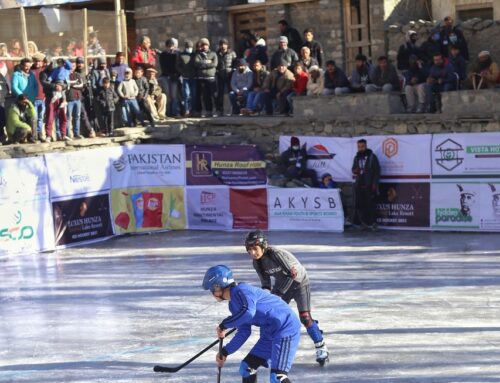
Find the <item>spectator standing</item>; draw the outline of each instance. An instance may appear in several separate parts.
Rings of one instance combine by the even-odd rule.
[[[102,86],[97,96],[97,100],[100,106],[100,110],[103,115],[103,125],[102,129],[104,135],[109,136],[113,135],[114,125],[114,114],[119,98],[114,89],[111,85],[110,79],[106,77],[102,82]]]
[[[153,68],[149,68],[146,70],[147,82],[148,80],[149,89],[147,94],[145,100],[146,107],[152,118],[154,123],[157,122],[166,120],[167,97],[163,92],[162,94],[162,89],[156,77],[157,71]]]
[[[441,30],[440,35],[441,47],[441,51],[445,57],[449,57],[449,50],[452,45],[458,45],[462,54],[466,61],[469,61],[469,52],[467,42],[462,31],[456,26],[454,26],[454,21],[452,17],[448,16],[444,18],[444,24]]]
[[[132,77],[132,69],[128,68],[125,72],[125,76],[124,80],[118,85],[117,92],[121,100],[122,104],[122,121],[127,123],[127,127],[134,127],[135,125],[133,120],[133,116],[134,117],[139,120],[142,126],[145,126],[144,118],[137,101],[139,90],[135,81]]]
[[[206,112],[211,116],[213,112],[213,107],[216,90],[216,70],[218,63],[218,58],[216,53],[210,50],[210,44],[207,38],[202,38],[200,41],[200,50],[196,55],[194,63],[197,73],[197,87],[198,91],[196,93],[197,101],[196,99],[197,112],[201,115],[201,98],[203,100]],[[213,114],[213,117],[217,117],[217,114]]]
[[[294,28],[291,27],[286,20],[283,19],[278,22],[280,32],[280,36],[284,36],[287,37],[288,43],[291,49],[295,51],[295,52],[299,52],[303,45],[303,42],[299,32]]]
[[[82,139],[83,137],[80,132],[81,119],[82,101],[82,93],[84,85],[84,81],[80,73],[76,72],[76,62],[72,62],[72,68],[71,72],[69,76],[69,86],[66,93],[67,107],[67,119],[70,123],[71,127],[73,131],[73,138],[78,139]]]
[[[289,48],[288,43],[288,38],[285,36],[281,36],[279,39],[279,49],[272,55],[271,60],[271,68],[272,70],[276,69],[278,65],[284,61],[287,63],[287,68],[291,70],[293,69],[293,64],[299,61],[299,58],[295,50]]]
[[[93,115],[90,116],[94,126],[95,130],[99,133],[101,133],[101,127],[105,123],[100,112],[100,104],[98,101],[98,96],[102,88],[102,82],[104,78],[111,79],[111,73],[107,67],[105,58],[101,57],[97,59],[97,67],[93,69],[90,74],[90,82],[92,93]]]
[[[409,67],[405,74],[406,85],[404,90],[405,92],[407,103],[407,113],[424,113],[426,110],[426,91],[425,86],[427,78],[427,72],[421,62],[416,55],[411,55],[409,61]]]
[[[46,125],[47,137],[52,137],[52,131],[54,124],[56,124],[58,140],[65,141],[73,141],[67,134],[67,104],[65,90],[66,85],[63,81],[57,80],[59,81],[51,82],[51,86],[53,86],[53,90],[49,99],[46,93],[47,103],[46,111],[47,115]]]
[[[125,54],[122,52],[117,52],[115,58],[115,63],[111,65],[110,71],[115,71],[117,75],[116,78],[117,83],[119,83],[123,81],[125,77],[125,72],[128,67],[128,66],[125,62]]]
[[[378,65],[373,69],[370,75],[370,79],[371,83],[365,86],[366,92],[379,92],[381,91],[385,93],[396,91],[400,89],[400,82],[398,74],[396,69],[393,64],[389,63],[387,56],[380,56],[377,61],[378,61]]]
[[[54,117],[50,120],[48,117],[50,113],[54,113],[54,110],[50,110],[51,106],[50,99],[51,101],[55,88],[55,84],[50,81],[49,78],[53,70],[53,61],[48,62],[46,57],[44,61],[46,65],[43,70],[39,74],[39,80],[43,88],[43,92],[45,96],[45,129],[46,135],[45,142],[51,142],[53,138],[52,136],[53,130],[53,126],[48,126],[48,121],[54,122]]]
[[[324,86],[323,95],[339,95],[346,94],[350,92],[350,85],[346,75],[341,69],[337,67],[335,61],[330,60],[326,62],[326,71],[324,75]]]
[[[410,64],[409,62],[410,56],[415,56],[420,59],[421,55],[420,50],[416,45],[418,37],[417,32],[413,30],[409,30],[406,34],[405,38],[406,42],[400,46],[398,51],[397,58],[397,69],[401,71],[405,71],[409,69]]]
[[[309,47],[305,46],[301,48],[300,54],[300,58],[299,62],[302,64],[303,68],[307,71],[313,66],[319,66],[319,64],[316,58],[312,57],[311,56],[311,52]]]
[[[305,181],[311,186],[317,186],[317,175],[315,171],[307,168],[307,153],[305,148],[300,146],[300,141],[298,137],[292,136],[290,142],[290,147],[280,155],[279,164],[285,177],[289,184],[291,181],[293,186],[303,186]]]
[[[192,110],[192,100],[194,95],[196,71],[194,64],[195,55],[193,52],[194,43],[190,40],[186,40],[184,45],[185,47],[183,51],[179,55],[177,62],[177,70],[181,77],[180,77],[182,93],[182,104],[184,117],[189,117]]]
[[[441,35],[439,30],[434,29],[429,36],[426,42],[423,43],[420,48],[421,53],[421,57],[425,64],[430,68],[433,64],[433,58],[435,53],[441,53],[442,48],[441,45]]]
[[[83,57],[79,56],[75,59],[76,65],[75,73],[78,73],[82,79],[84,85],[82,89],[81,108],[81,117],[80,122],[81,130],[87,134],[89,138],[95,137],[95,132],[90,122],[89,117],[93,111],[93,107],[92,104],[93,100],[93,96],[92,91],[90,85],[90,80],[85,70],[85,61]]]
[[[165,43],[167,49],[160,54],[161,77],[159,79],[159,83],[163,92],[166,96],[168,100],[167,113],[169,116],[176,117],[180,117],[179,100],[179,74],[177,70],[178,52],[178,40],[174,38],[169,38]]]
[[[264,84],[269,73],[264,65],[258,60],[254,62],[252,69],[253,71],[253,83],[251,89],[248,93],[246,107],[240,111],[246,115],[253,115],[260,112],[263,107]]]
[[[287,68],[288,62],[283,60],[267,77],[264,86],[264,96],[263,96],[267,115],[272,115],[274,111],[274,104],[277,103],[279,107],[279,113],[282,115],[286,114],[287,110],[287,95],[292,90],[295,78],[292,72]]]
[[[293,86],[292,91],[287,95],[288,109],[289,114],[293,114],[293,99],[296,97],[305,96],[307,93],[307,84],[309,79],[309,75],[307,71],[303,67],[301,63],[296,63],[294,67],[295,80]]]
[[[235,51],[237,58],[244,58],[245,56],[245,52],[251,47],[249,39],[249,33],[247,32],[240,32],[239,38],[237,42],[235,47]]]
[[[9,109],[7,115],[6,131],[9,141],[15,144],[24,143],[28,140],[32,143],[36,142],[33,136],[36,130],[36,114],[34,106],[25,94],[21,94],[17,96],[16,103],[12,104]]]
[[[136,82],[138,90],[137,100],[140,108],[143,112],[147,112],[146,103],[146,98],[149,93],[149,84],[148,80],[144,75],[144,70],[141,66],[137,66],[134,72],[134,79]]]
[[[264,39],[260,38],[255,35],[251,35],[249,38],[250,46],[247,57],[247,62],[252,69],[255,62],[259,60],[262,65],[267,65],[268,61],[268,57],[266,44]]]
[[[371,150],[367,148],[367,141],[363,139],[357,140],[357,147],[358,151],[354,158],[352,172],[355,178],[354,186],[355,204],[355,217],[364,228],[370,227],[376,230],[375,211],[376,207],[375,203],[378,195],[378,191],[380,176],[380,166],[377,156]]]
[[[237,70],[233,72],[231,80],[231,91],[229,92],[229,96],[232,106],[232,115],[239,115],[242,107],[245,107],[247,99],[248,93],[252,86],[254,74],[250,68],[248,68],[247,63],[245,59],[238,59]]]
[[[309,79],[307,85],[307,95],[311,95],[316,96],[322,95],[324,90],[324,75],[322,69],[317,66],[312,66],[309,71]]]
[[[459,84],[458,89],[462,87],[463,82],[466,80],[467,74],[466,75],[467,64],[464,58],[460,52],[460,47],[453,45],[450,49],[450,55],[448,58],[449,62],[452,66],[454,71],[458,76],[459,80]]]
[[[361,93],[365,92],[367,84],[370,84],[370,74],[373,69],[371,65],[367,61],[367,57],[362,54],[358,54],[355,59],[355,66],[352,72],[351,79],[351,88],[352,92],[357,93]]]
[[[156,53],[151,47],[151,39],[147,36],[142,36],[139,45],[135,48],[133,52],[130,60],[132,69],[135,69],[139,64],[145,68],[150,67],[156,67]]]
[[[45,97],[43,85],[40,79],[40,75],[44,70],[44,62],[45,56],[42,52],[38,52],[32,57],[33,61],[33,64],[31,69],[37,82],[37,94],[35,98],[34,105],[36,113],[37,118],[37,122],[36,139],[41,139],[44,134],[45,104]]]
[[[323,50],[322,45],[318,41],[314,39],[314,33],[313,29],[309,28],[304,30],[304,42],[303,46],[304,46],[310,49],[310,56],[317,61],[319,67],[322,68],[324,60],[323,59]]]
[[[31,103],[34,103],[36,98],[38,94],[38,83],[33,72],[31,71],[32,63],[30,59],[25,58],[20,61],[19,70],[15,71],[12,77],[12,83],[11,87],[13,95],[16,97],[20,96],[22,94],[26,94]]]
[[[224,38],[219,41],[219,48],[217,52],[217,86],[216,109],[219,115],[224,115],[224,96],[232,90],[232,85],[231,85],[233,73],[236,62],[236,53],[229,49],[229,44],[228,40]],[[233,107],[233,113],[234,111],[234,105]]]
[[[429,112],[433,113],[441,110],[441,93],[456,90],[456,86],[457,78],[453,70],[453,68],[450,64],[446,64],[443,55],[440,53],[435,53],[433,59],[434,65],[430,68],[426,86],[426,98],[429,105]]]
[[[472,89],[492,89],[497,86],[497,82],[499,75],[499,69],[497,64],[492,60],[491,55],[489,51],[481,51],[478,56],[478,61],[469,76],[468,80]]]
[[[55,62],[57,62],[57,66],[52,72],[49,77],[50,82],[57,82],[59,81],[64,83],[67,88],[69,81],[70,74],[72,69],[72,65],[70,61],[60,58]]]
[[[5,103],[7,97],[10,92],[10,87],[8,83],[8,81],[2,73],[0,73],[0,144],[4,139],[4,128],[6,124],[6,120]]]

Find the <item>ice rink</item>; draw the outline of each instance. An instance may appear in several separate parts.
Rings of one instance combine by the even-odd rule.
[[[227,314],[227,303],[217,303],[200,286],[205,270],[212,265],[223,263],[233,268],[237,279],[258,284],[258,279],[242,246],[244,233],[173,232],[163,234],[121,238],[95,245],[48,254],[0,257],[0,382],[52,383],[57,382],[216,382],[215,349],[176,374],[157,374],[152,371],[154,364],[179,365],[215,339],[215,327]],[[274,232],[270,234],[270,243],[292,250],[308,269],[312,283],[313,316],[319,320],[331,352],[330,364],[322,369],[315,362],[313,344],[303,331],[299,352],[290,376],[294,383],[359,382],[500,382],[500,235],[382,231],[377,233],[350,232],[343,234]],[[223,371],[222,382],[239,383],[238,364],[254,342],[252,337],[241,352],[230,357]],[[259,382],[268,382],[268,370],[261,370]]]

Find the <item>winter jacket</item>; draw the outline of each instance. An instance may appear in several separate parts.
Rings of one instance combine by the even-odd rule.
[[[367,63],[361,68],[359,68],[355,67],[352,72],[351,79],[351,85],[353,89],[359,89],[363,88],[368,84],[370,84],[370,74],[373,69],[371,65]]]
[[[12,137],[17,129],[19,128],[27,130],[30,132],[32,131],[32,125],[36,117],[36,111],[34,105],[28,100],[28,104],[23,114],[17,104],[17,103],[12,104],[8,110],[7,114],[6,129],[8,136]]]
[[[136,81],[132,79],[127,80],[126,78],[125,80],[118,85],[117,92],[120,97],[120,98],[129,100],[134,99],[138,96],[139,90]]]
[[[300,74],[295,76],[295,80],[293,86],[293,91],[298,95],[305,95],[307,90],[307,85],[309,77],[308,73],[304,71],[303,70]]]
[[[21,71],[15,71],[12,77],[12,87],[11,85],[12,92],[16,97],[22,94],[25,94],[31,102],[34,102],[38,93],[38,83],[33,72],[31,71],[27,74]]]
[[[55,82],[59,81],[68,82],[72,67],[71,63],[69,60],[65,60],[63,65],[55,68],[53,70],[49,77],[49,78],[51,82]]]
[[[295,77],[291,71],[287,69],[284,74],[280,74],[277,70],[273,70],[266,79],[264,83],[264,90],[280,92],[291,90],[295,81]]]
[[[83,80],[80,73],[75,72],[71,72],[69,78],[70,82],[70,86],[66,93],[66,99],[68,102],[73,101],[81,100],[82,98],[82,93],[84,85]]]
[[[257,88],[261,91],[264,86],[265,81],[268,76],[269,76],[269,72],[264,68],[266,67],[262,67],[262,69],[258,72],[254,72],[253,79],[252,90],[254,90]]]
[[[443,28],[440,33],[441,39],[441,51],[445,57],[448,57],[450,48],[453,45],[457,45],[460,49],[460,54],[464,57],[466,61],[469,61],[469,52],[467,42],[462,31],[456,26],[449,29]],[[458,37],[456,42],[451,41],[450,36],[452,34],[454,34]]]
[[[246,59],[250,67],[253,67],[253,64],[258,60],[263,64],[261,65],[265,65],[268,63],[268,59],[267,48],[265,45],[261,45],[257,44],[249,49],[249,51],[248,55]]]
[[[298,168],[302,170],[307,169],[307,153],[304,147],[301,147],[298,151],[292,150],[294,148],[290,147],[280,155],[279,161],[279,165],[283,173],[288,169],[292,167],[293,168]]]
[[[303,46],[305,46],[309,48],[311,53],[311,57],[317,60],[318,64],[320,68],[323,66],[324,59],[323,61],[323,50],[322,46],[318,41],[314,40],[310,42],[304,42]]]
[[[443,84],[448,84],[455,85],[456,83],[456,76],[455,76],[453,67],[449,64],[444,64],[446,65],[440,66],[433,65],[430,69],[429,74],[429,78],[436,80],[440,80],[439,79],[443,80]]]
[[[194,65],[194,60],[195,56],[193,53],[189,53],[185,52],[180,53],[178,57],[177,64],[177,72],[185,79],[194,79],[196,75],[196,69]]]
[[[254,74],[247,66],[242,74],[237,70],[233,72],[231,79],[231,88],[234,92],[246,90],[250,90],[253,83],[253,78]]]
[[[232,72],[235,67],[235,61],[237,57],[235,52],[231,50],[228,49],[225,53],[219,50],[217,52],[217,73],[220,74],[224,74],[228,75]]]
[[[311,57],[307,60],[303,59],[298,60],[307,71],[313,66],[318,66],[319,68],[319,64],[318,62],[315,58]]]
[[[51,82],[49,79],[51,71],[50,72],[48,69],[42,70],[39,75],[39,79],[41,84],[42,84],[45,97],[46,100],[50,100],[52,98],[55,87],[55,83]]]
[[[499,69],[497,64],[493,62],[492,62],[488,68],[486,72],[486,74],[483,78],[481,89],[490,88],[494,88],[496,87],[499,74]],[[475,71],[477,74],[479,71],[478,67]],[[475,74],[471,72],[470,77],[471,77]]]
[[[170,78],[176,80],[179,76],[177,69],[178,51],[171,51],[167,50],[162,52],[159,57],[161,72],[161,76]]]
[[[406,85],[409,86],[421,84],[426,82],[428,76],[427,72],[425,68],[421,68],[417,65],[413,65],[415,66],[410,66],[406,72],[404,74]],[[418,79],[416,84],[412,84],[412,79],[414,78]]]
[[[103,78],[108,77],[106,78],[111,78],[111,76],[108,68],[103,69],[103,70],[97,68],[92,70],[90,77],[91,83],[91,87],[96,97],[102,88],[102,82]]]
[[[284,50],[279,49],[272,55],[271,60],[271,69],[274,70],[279,65],[282,60],[286,61],[288,65],[288,68],[291,69],[294,63],[298,62],[299,58],[295,50],[291,49],[292,48],[288,48]]]
[[[131,67],[134,71],[138,66],[149,67],[155,67],[156,63],[156,53],[150,47],[147,51],[143,50],[141,46],[137,46],[134,50],[131,59],[130,58]]]
[[[37,97],[36,95],[36,100],[44,100],[45,98],[45,96],[43,86],[40,79],[40,75],[45,69],[42,67],[36,69],[32,69],[32,71],[34,75],[37,82],[38,90]]]
[[[215,79],[217,64],[218,66],[218,61],[217,54],[211,50],[206,52],[199,52],[196,54],[194,63],[196,70],[196,74],[198,79],[211,80]]]
[[[129,68],[127,64],[116,64],[116,63],[110,66],[110,72],[114,72],[113,71],[117,73],[116,81],[119,82],[123,81],[125,77],[125,70]]]
[[[349,81],[346,76],[344,72],[339,68],[335,66],[335,70],[331,75],[329,72],[325,72],[324,77],[324,89],[331,89],[348,87],[350,86]]]
[[[7,80],[4,76],[4,75],[0,73],[0,106],[4,106],[6,97],[8,96],[10,88]]]
[[[295,29],[290,27],[287,27],[281,34],[281,36],[285,36],[288,40],[288,44],[289,48],[290,48],[296,52],[299,52],[303,45],[303,41],[301,36],[299,32]]]
[[[119,98],[118,96],[112,87],[110,87],[106,89],[102,88],[97,97],[98,102],[103,111],[107,112],[111,112],[115,111]]]
[[[410,65],[409,60],[411,55],[415,55],[421,60],[422,54],[419,48],[414,44],[410,42],[405,42],[407,43],[400,45],[397,56],[397,69],[403,71],[408,69]]]
[[[466,72],[467,64],[463,56],[459,54],[459,55],[455,57],[451,55],[449,57],[449,61],[450,65],[452,65],[454,72],[458,74],[460,81],[464,81],[466,78]]]
[[[381,171],[379,162],[377,156],[370,149],[366,149],[364,153],[359,152],[355,155],[352,168],[352,172],[355,176],[355,186],[362,188],[372,188],[373,192],[377,191],[380,178]]]
[[[373,84],[377,86],[382,87],[386,84],[390,84],[393,86],[393,90],[397,90],[400,89],[400,81],[396,69],[392,64],[388,63],[385,71],[382,71],[379,66],[375,66],[372,71],[370,75],[370,79]]]
[[[139,99],[143,99],[148,95],[149,89],[149,84],[147,78],[143,76],[143,77],[135,79],[138,89],[138,93],[137,98]]]
[[[320,76],[315,80],[310,76],[308,80],[307,87],[307,94],[310,95],[321,95],[323,94],[324,86],[324,74],[322,70],[321,69]]]

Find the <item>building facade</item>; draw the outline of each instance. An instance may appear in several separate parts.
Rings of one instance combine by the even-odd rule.
[[[440,20],[447,16],[451,16],[459,20],[464,21],[473,18],[480,18],[486,20],[488,19],[493,20],[500,20],[500,0],[450,0],[446,1],[432,1],[432,8],[434,19]]]

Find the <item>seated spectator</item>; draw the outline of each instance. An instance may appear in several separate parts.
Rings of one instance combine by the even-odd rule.
[[[448,16],[444,18],[444,24],[440,32],[441,52],[445,57],[449,57],[450,49],[451,46],[455,45],[459,46],[462,54],[466,61],[469,61],[469,52],[467,42],[462,31],[456,26],[454,26],[454,21],[452,17]]]
[[[333,189],[337,188],[337,186],[332,177],[331,174],[327,173],[326,173],[321,177],[321,181],[319,187],[323,189]]]
[[[411,55],[409,61],[409,65],[408,69],[405,73],[406,85],[404,90],[405,92],[407,103],[407,113],[424,113],[426,110],[426,91],[425,86],[427,78],[427,73],[421,62],[416,55]]]
[[[317,64],[321,69],[323,66],[323,50],[322,46],[318,41],[314,39],[314,33],[313,29],[309,28],[304,30],[303,34],[304,40],[303,46],[310,48],[310,56],[316,60],[318,64]]]
[[[54,69],[48,79],[52,82],[63,82],[67,85],[69,83],[69,79],[72,68],[72,65],[70,61],[60,58],[56,61],[58,66]]]
[[[441,39],[440,30],[434,29],[429,36],[427,40],[422,44],[420,48],[421,54],[421,58],[424,62],[429,68],[433,65],[433,58],[435,53],[441,53]]]
[[[458,76],[459,84],[462,84],[466,79],[466,72],[467,64],[464,58],[460,52],[460,47],[456,45],[452,45],[450,51],[450,55],[448,58],[449,62],[452,66],[454,71]],[[459,89],[462,87],[459,85]]]
[[[292,90],[293,91],[288,94],[287,98],[289,109],[289,114],[293,114],[293,98],[296,97],[305,96],[307,92],[307,85],[309,77],[308,73],[304,69],[301,63],[296,63],[294,66],[295,79]]]
[[[307,168],[307,153],[305,147],[301,147],[299,137],[291,137],[290,146],[287,150],[282,153],[280,157],[279,163],[283,174],[286,178],[288,182],[287,187],[291,182],[293,186],[304,186],[304,182],[310,186],[317,186],[317,175],[315,171]]]
[[[387,56],[380,56],[378,59],[378,64],[372,71],[370,75],[370,84],[366,85],[366,92],[379,92],[381,91],[386,93],[389,92],[396,91],[400,89],[400,83],[396,68],[388,62]]]
[[[287,63],[287,67],[289,70],[293,69],[292,67],[295,62],[299,61],[299,58],[295,50],[288,47],[288,38],[284,36],[279,37],[279,49],[272,55],[271,60],[271,70],[276,69],[283,61]]]
[[[33,143],[35,142],[33,137],[36,131],[36,112],[34,106],[26,95],[22,94],[17,97],[17,102],[11,105],[8,110],[6,128],[7,134],[9,141],[15,144],[22,143],[26,143],[28,139]]]
[[[298,52],[303,45],[303,42],[299,32],[294,28],[289,25],[287,21],[283,19],[278,22],[279,27],[280,31],[280,36],[287,37],[287,43],[293,51]],[[294,60],[297,61],[299,60]]]
[[[111,65],[111,70],[116,72],[117,74],[116,80],[118,84],[119,83],[123,81],[125,77],[125,71],[128,67],[128,66],[125,62],[125,54],[122,52],[117,52],[115,58],[115,63]]]
[[[249,38],[250,48],[248,49],[247,60],[249,67],[253,68],[256,61],[260,61],[261,64],[265,66],[268,62],[267,48],[265,44],[265,40],[256,36],[252,34]]]
[[[258,113],[262,110],[263,106],[263,98],[264,92],[263,88],[267,77],[269,73],[264,65],[258,60],[255,60],[253,67],[253,83],[251,89],[248,93],[247,98],[246,108],[240,110],[245,115],[253,115]]]
[[[253,83],[253,77],[254,75],[251,69],[248,67],[245,59],[239,59],[237,66],[237,70],[234,71],[231,78],[231,91],[229,92],[229,96],[232,106],[232,115],[239,115],[242,106],[244,107],[246,103],[248,92],[251,88]]]
[[[469,75],[468,80],[469,87],[475,90],[480,89],[491,89],[496,87],[499,74],[499,69],[497,64],[492,60],[491,55],[489,51],[481,51],[478,56],[478,61]]]
[[[417,32],[413,30],[409,30],[406,34],[406,42],[400,46],[398,51],[397,58],[397,69],[401,71],[405,71],[409,69],[410,64],[409,62],[410,56],[415,56],[420,59],[421,53],[419,49],[416,44],[418,37]]]
[[[319,66],[318,62],[315,58],[311,57],[311,53],[310,48],[309,48],[305,46],[301,48],[300,54],[300,58],[299,63],[301,63],[303,67],[306,71],[309,71],[310,67],[315,66]]]
[[[90,56],[104,56],[106,53],[104,49],[102,47],[98,39],[97,32],[98,31],[93,31],[89,33],[88,41],[87,54]]]
[[[324,75],[322,69],[317,66],[312,66],[309,71],[309,77],[307,85],[307,95],[318,96],[323,94],[324,86]]]
[[[361,93],[365,92],[367,84],[370,84],[370,74],[373,69],[371,65],[367,61],[367,57],[362,54],[358,54],[355,59],[355,66],[352,73],[351,78],[351,90],[355,93]]]
[[[102,81],[102,86],[98,94],[97,98],[102,116],[103,125],[102,130],[102,134],[105,136],[112,136],[114,127],[114,114],[119,98],[115,91],[111,85],[110,79],[106,77]]]
[[[140,109],[136,98],[139,92],[136,82],[132,78],[132,69],[128,68],[125,72],[125,76],[124,80],[118,85],[117,92],[121,100],[122,106],[122,120],[126,123],[128,127],[134,127],[133,118],[134,117],[140,120],[142,126],[145,126],[144,122],[144,118],[142,113]]]
[[[130,60],[132,69],[135,69],[138,65],[142,65],[144,68],[151,67],[155,67],[156,63],[156,55],[155,51],[151,47],[151,39],[147,36],[142,36],[138,45],[133,52]]]
[[[264,85],[264,99],[267,115],[272,115],[274,110],[274,104],[277,103],[279,107],[279,113],[284,116],[288,110],[287,100],[286,98],[289,92],[292,90],[295,78],[292,72],[287,68],[288,62],[284,60],[267,76]]]
[[[21,60],[21,62],[19,66],[19,70],[15,71],[12,76],[12,85],[11,87],[13,95],[17,97],[23,94],[27,95],[27,96],[31,103],[34,103],[36,98],[38,94],[38,83],[34,74],[31,70],[32,65],[32,61],[26,58]]]
[[[441,110],[441,100],[440,96],[442,92],[446,92],[456,90],[456,76],[451,65],[445,63],[444,56],[440,53],[435,53],[433,59],[434,65],[430,68],[426,86],[426,99],[429,104],[428,110],[431,114]]]
[[[337,67],[335,61],[331,60],[326,62],[326,71],[324,75],[324,86],[323,95],[339,95],[346,94],[350,92],[350,86],[349,81],[344,73],[341,69]]]
[[[149,86],[149,90],[147,95],[145,99],[145,105],[153,120],[153,122],[165,121],[167,119],[166,115],[167,101],[167,97],[163,92],[162,94],[162,89],[156,77],[158,72],[153,68],[148,68],[146,71],[146,75],[148,82]]]
[[[53,89],[51,97],[46,99],[46,103],[48,104],[47,109],[46,119],[47,137],[52,136],[52,128],[55,122],[57,131],[57,139],[61,141],[73,141],[67,134],[67,104],[65,90],[65,83],[61,81],[52,82],[53,86]]]

